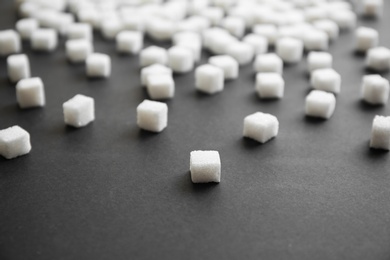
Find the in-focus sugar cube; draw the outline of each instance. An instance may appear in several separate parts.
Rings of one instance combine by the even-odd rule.
[[[167,65],[168,61],[168,54],[166,49],[156,46],[150,46],[140,51],[140,66],[143,67],[155,64],[158,64]]]
[[[217,55],[219,56],[214,56],[210,57],[208,61],[212,65],[213,65],[222,69],[224,73],[224,78],[227,80],[234,79],[238,78],[239,72],[239,65],[237,61],[235,59],[228,55]]]
[[[179,73],[186,73],[192,70],[195,62],[193,52],[188,48],[180,46],[172,46],[168,51],[168,64],[169,66],[174,72]]]
[[[379,42],[379,36],[378,32],[374,29],[366,27],[359,27],[356,31],[355,36],[356,34],[356,50],[360,52],[365,52],[368,50],[377,46]]]
[[[277,136],[279,128],[279,123],[278,119],[274,116],[270,114],[260,112],[256,112],[256,113],[246,116],[244,120],[243,136],[249,138],[253,139],[261,143],[265,143],[271,139]]]
[[[117,51],[123,53],[135,54],[139,53],[143,46],[143,36],[142,32],[134,31],[123,31],[119,33],[118,33],[116,37],[116,41]]]
[[[361,93],[361,95],[362,99],[368,103],[376,105],[377,104],[387,104],[389,97],[389,81],[381,76],[379,75],[367,75],[363,77],[363,79]]]
[[[255,52],[256,55],[266,53],[268,50],[268,41],[266,37],[260,35],[252,34],[248,34],[243,38],[243,42],[249,44],[254,48]]]
[[[205,64],[200,66],[196,68],[195,73],[195,81],[196,89],[203,92],[210,94],[214,94],[214,93],[222,91],[224,88],[224,71],[220,68],[216,66],[208,64]]]
[[[27,40],[29,40],[30,39],[33,32],[39,28],[39,24],[37,20],[33,18],[26,18],[19,20],[16,24],[16,28],[22,39]]]
[[[321,118],[328,119],[333,115],[335,108],[336,104],[336,100],[335,96],[331,93],[319,90],[313,90],[307,95],[305,103],[305,112],[307,116],[313,117],[317,117]]]
[[[371,134],[370,147],[373,148],[377,149],[390,150],[390,117],[380,116],[378,116],[378,115],[374,117],[372,127]]]
[[[12,159],[29,153],[31,150],[30,136],[28,132],[22,128],[18,126],[14,126],[1,130],[0,131],[0,154],[7,159]]]
[[[107,54],[97,53],[93,53],[88,56],[86,60],[86,72],[88,77],[101,77],[106,78],[110,76],[111,74],[111,58]]]
[[[36,77],[32,78],[23,79],[18,82],[16,86],[16,95],[17,101],[20,107],[23,108],[40,107],[45,106],[45,96],[44,85],[41,78]]]
[[[276,73],[257,73],[256,78],[256,90],[260,98],[282,98],[284,94],[284,88],[285,84],[284,80],[280,74]]]
[[[308,54],[307,59],[308,71],[311,72],[312,72],[318,69],[332,68],[333,60],[333,58],[331,54],[326,52],[317,52],[313,51]]]
[[[10,55],[7,59],[7,66],[8,76],[11,82],[15,83],[22,79],[29,78],[31,73],[30,70],[30,63],[28,58],[27,55],[23,54],[13,54],[15,55]]]
[[[58,37],[57,32],[53,29],[48,28],[44,29],[38,29],[34,31],[33,32],[31,36],[31,46],[33,50],[50,52],[55,50],[57,46],[58,42]]]
[[[14,30],[2,30],[4,31],[0,31],[0,56],[6,56],[12,54],[17,53],[21,51],[21,40],[19,34]]]
[[[157,100],[162,99],[169,99],[174,97],[175,89],[175,84],[173,79],[171,75],[165,74],[153,74],[148,76],[147,83],[147,91],[151,99]]]
[[[241,65],[245,65],[251,63],[253,59],[255,53],[254,52],[254,48],[250,44],[242,42],[236,42],[227,47],[226,53],[235,59],[236,59],[240,66]]]
[[[145,100],[137,106],[137,125],[142,129],[153,132],[160,132],[166,128],[168,123],[168,106],[164,103],[156,101]]]
[[[283,62],[281,58],[275,54],[273,53],[269,53],[267,54],[261,54],[257,55],[254,64],[254,70],[257,72],[273,72],[281,74],[283,73]]]
[[[78,94],[72,98],[64,103],[63,104],[64,121],[68,125],[78,128],[83,127],[87,125],[91,122],[95,120],[95,110],[94,99],[84,95]]]
[[[284,62],[289,63],[297,63],[302,60],[303,52],[303,42],[300,40],[292,38],[282,38],[277,41],[276,46],[276,52],[278,55]]]
[[[74,23],[67,26],[67,35],[68,39],[84,39],[92,41],[93,39],[93,29],[91,25],[86,23]]]
[[[366,64],[367,68],[377,71],[382,71],[389,70],[390,66],[390,51],[388,48],[384,47],[374,47],[376,48],[369,49],[367,53],[366,60]]]
[[[311,77],[311,85],[312,85],[314,89],[326,91],[328,92],[339,93],[341,88],[341,77],[339,73],[337,73],[334,69],[328,68],[324,68],[326,69],[319,69],[312,72]]]
[[[75,63],[81,62],[85,62],[88,56],[93,53],[94,50],[92,42],[86,39],[76,39],[72,40],[68,40],[65,45],[66,53],[68,60]]]
[[[207,183],[214,182],[219,183],[221,179],[221,163],[220,156],[218,151],[203,151],[197,150],[199,151],[192,151],[190,154],[190,165],[191,179],[193,183]]]

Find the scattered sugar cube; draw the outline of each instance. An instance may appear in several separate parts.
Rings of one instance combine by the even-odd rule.
[[[31,151],[30,134],[22,128],[18,126],[15,126],[0,130],[0,154],[7,159],[11,159],[27,154]]]
[[[307,116],[316,117],[327,119],[328,119],[333,115],[335,108],[336,104],[336,100],[334,95],[332,93],[328,93],[324,91],[318,90],[313,90],[307,95],[305,105],[305,112]]]
[[[174,72],[179,73],[185,73],[190,71],[193,69],[195,61],[194,62],[194,57],[193,52],[189,49],[185,47],[178,46],[174,46],[169,49],[168,50],[168,62],[169,66]]]
[[[304,46],[306,50],[311,51],[324,51],[328,50],[329,46],[329,38],[327,33],[323,31],[314,29],[304,35]]]
[[[256,78],[256,90],[260,98],[282,98],[284,94],[284,89],[285,83],[281,75],[277,73],[257,73]]]
[[[168,54],[166,49],[156,46],[150,46],[140,51],[140,66],[143,67],[155,64],[157,63],[158,64],[167,65],[168,61]]]
[[[34,31],[33,32],[31,36],[31,46],[33,50],[40,51],[44,51],[48,52],[53,51],[56,49],[58,42],[58,37],[57,32],[53,29],[48,28],[46,29],[38,29]]]
[[[376,48],[369,49],[366,58],[366,64],[367,68],[378,71],[382,71],[387,70],[390,68],[390,51],[388,48],[384,47],[374,47]]]
[[[240,66],[241,65],[245,65],[251,63],[253,59],[254,55],[254,48],[249,44],[242,42],[236,42],[227,47],[226,55],[227,54],[231,56],[235,59],[236,59]]]
[[[180,31],[182,32],[178,32],[173,35],[172,40],[175,45],[180,44],[178,43],[183,41],[187,42],[195,42],[199,44],[200,45],[202,45],[202,40],[200,34],[196,32],[190,31]]]
[[[222,19],[223,19],[224,13],[222,9],[217,7],[208,7],[204,9],[199,13],[199,14],[204,17],[208,18],[212,25],[215,26],[220,24]]]
[[[187,48],[191,50],[194,58],[194,62],[199,62],[201,58],[202,45],[201,43],[197,41],[185,40],[180,40],[176,45],[178,46]]]
[[[297,63],[302,60],[303,52],[303,42],[300,40],[292,38],[282,38],[277,41],[276,46],[276,52],[278,55],[284,62],[289,63]]]
[[[383,15],[383,0],[362,0],[362,12],[364,16],[369,17],[373,17],[377,18]]]
[[[268,42],[269,45],[273,46],[278,38],[278,30],[276,26],[275,25],[267,24],[258,24],[253,27],[253,33],[259,35],[263,36],[263,37],[267,38]]]
[[[362,99],[371,104],[387,104],[389,97],[389,81],[379,75],[367,75],[363,77],[362,89],[361,94]]]
[[[192,151],[190,154],[190,165],[191,179],[193,183],[207,183],[214,182],[219,183],[221,179],[221,163],[220,156],[218,151],[201,151]]]
[[[339,36],[339,28],[337,24],[333,21],[329,19],[325,19],[323,20],[319,20],[314,22],[313,25],[316,29],[323,31],[328,34],[329,39],[333,41],[337,39]]]
[[[154,64],[149,66],[148,66],[141,69],[141,83],[144,87],[145,86],[147,85],[149,76],[156,75],[167,75],[172,76],[172,69],[160,64]]]
[[[76,39],[72,40],[68,40],[65,45],[66,53],[68,60],[75,63],[81,62],[85,62],[88,56],[93,53],[94,49],[91,41],[90,41],[86,39]]]
[[[143,36],[142,32],[134,31],[123,31],[119,33],[118,33],[116,37],[117,51],[123,53],[135,54],[139,53],[143,46]]]
[[[333,58],[331,54],[326,52],[317,52],[313,51],[309,53],[307,57],[308,71],[311,72],[312,72],[318,69],[332,68],[333,60]]]
[[[210,57],[208,61],[209,61],[210,64],[220,68],[223,70],[225,80],[235,79],[238,78],[239,72],[239,65],[237,61],[235,59],[228,55],[217,55],[219,56],[214,56]]]
[[[119,32],[120,32],[123,30],[123,26],[122,22],[118,19],[116,18],[112,18],[114,19],[106,19],[102,21],[101,26],[101,30],[103,37],[109,40],[115,39],[115,38]]]
[[[229,47],[238,42],[236,38],[226,32],[225,33],[221,32],[213,34],[212,35],[205,39],[205,46],[207,46],[210,51],[214,54],[227,54],[227,51]]]
[[[166,19],[156,18],[151,18],[147,23],[146,30],[148,34],[153,40],[158,41],[167,41],[171,39],[175,32],[175,23],[172,21]]]
[[[328,92],[339,93],[341,88],[341,78],[340,74],[335,71],[334,69],[330,68],[327,68],[323,69],[319,69],[312,72],[311,77],[311,85],[312,85],[314,89],[326,91]]]
[[[248,44],[252,46],[254,48],[255,52],[256,55],[266,53],[268,50],[268,40],[264,36],[253,34],[248,34],[243,38],[243,42]]]
[[[379,42],[379,36],[378,32],[374,29],[365,27],[359,27],[356,31],[356,50],[361,52],[365,52],[368,50],[377,46]]]
[[[229,17],[224,18],[221,23],[223,28],[225,28],[230,33],[234,36],[238,38],[242,38],[244,36],[245,30],[246,24],[245,26],[245,22],[242,18],[231,16],[227,16]]]
[[[86,66],[87,70],[86,70],[88,78],[89,77],[102,77],[106,78],[110,76],[111,74],[111,58],[107,54],[97,53],[93,53],[88,56],[86,60]]]
[[[66,124],[78,128],[83,127],[87,125],[91,122],[95,120],[95,110],[94,99],[85,95],[77,94],[72,98],[65,102],[63,105],[64,120]]]
[[[278,119],[274,116],[270,114],[260,112],[256,112],[256,113],[249,115],[245,117],[244,122],[243,136],[249,138],[253,139],[261,143],[265,143],[271,139],[277,136],[279,128],[279,123]]]
[[[160,132],[167,127],[168,119],[168,106],[164,103],[156,101],[145,100],[137,106],[137,125],[142,129],[153,132]]]
[[[21,109],[22,108],[41,107],[45,106],[45,95],[44,86],[41,78],[35,77],[37,78],[31,78],[23,79],[18,82],[16,86],[16,95],[17,101]]]
[[[13,54],[15,55],[10,55],[7,59],[7,66],[8,76],[11,82],[15,83],[22,79],[29,78],[31,73],[30,72],[30,63],[28,58],[27,55],[23,54]]]
[[[387,150],[390,150],[390,117],[380,116],[379,117],[378,115],[374,117],[372,127],[370,145],[371,148]]]
[[[21,40],[19,34],[14,30],[2,30],[4,31],[0,31],[0,56],[5,56],[16,53],[20,52],[22,47],[21,46]]]
[[[208,64],[205,64],[200,66],[196,68],[195,73],[195,82],[196,88],[200,91],[210,94],[214,94],[214,93],[222,91],[224,88],[224,71],[220,68],[216,66]]]
[[[257,55],[254,64],[254,70],[257,72],[273,72],[281,74],[283,73],[283,62],[281,58],[280,57],[273,53],[268,53],[270,54],[261,54]]]
[[[173,79],[171,75],[165,74],[153,74],[148,76],[147,83],[147,90],[149,95],[151,99],[157,100],[162,99],[169,99],[174,97],[175,89],[175,84]]]
[[[336,9],[331,12],[330,13],[330,19],[334,21],[339,26],[340,30],[350,30],[356,27],[357,19],[356,15],[353,11],[345,9],[337,10]]]
[[[93,28],[97,29],[100,27],[100,23],[101,19],[100,14],[98,10],[91,8],[84,9],[86,8],[82,9],[80,9],[77,13],[77,17],[79,22],[81,23],[85,23],[90,24]]]
[[[20,35],[22,39],[27,40],[29,40],[30,39],[33,32],[39,28],[39,24],[37,20],[33,18],[25,18],[18,21],[17,21],[16,25],[16,29]]]
[[[90,24],[84,23],[72,23],[74,24],[70,24],[67,28],[67,35],[68,39],[84,39],[92,41],[93,39],[93,34],[92,27]]]

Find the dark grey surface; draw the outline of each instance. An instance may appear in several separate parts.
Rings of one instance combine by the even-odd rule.
[[[140,86],[138,57],[118,56],[115,51],[115,45],[96,36],[96,50],[110,54],[113,62],[113,75],[107,80],[86,80],[83,64],[77,67],[66,62],[63,43],[54,54],[34,54],[26,43],[24,49],[31,59],[33,76],[41,76],[46,86],[47,106],[42,109],[21,110],[17,107],[14,88],[6,79],[6,60],[0,59],[0,129],[17,124],[31,133],[33,150],[30,154],[13,160],[0,159],[0,259],[259,259],[390,259],[390,154],[368,150],[368,141],[373,117],[377,114],[389,115],[389,107],[371,107],[359,102],[360,81],[364,72],[364,58],[352,53],[353,33],[343,35],[330,49],[335,59],[335,69],[341,73],[343,82],[334,116],[328,121],[309,120],[304,117],[303,106],[309,85],[305,70],[305,62],[285,68],[286,92],[281,101],[260,101],[254,91],[254,75],[250,65],[240,69],[240,79],[227,83],[223,93],[207,96],[195,92],[193,73],[176,77],[176,97],[169,103],[169,127],[159,135],[142,132],[136,126],[136,107],[147,95]],[[220,152],[222,163],[222,182],[218,185],[192,185],[189,174],[189,152],[198,149],[214,149]],[[241,138],[243,117],[257,111],[269,112],[277,116],[280,122],[279,136],[267,144],[261,145]],[[82,129],[67,128],[63,122],[62,103],[78,93],[94,96],[96,103],[96,122]],[[12,27],[15,17],[10,1],[0,1],[0,28]],[[381,21],[364,21],[381,31],[381,45],[390,46],[388,27],[390,19],[388,15]]]

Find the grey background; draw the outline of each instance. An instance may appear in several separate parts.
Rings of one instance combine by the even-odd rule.
[[[284,77],[286,81],[285,97],[278,101],[261,101],[254,92],[254,74],[250,65],[241,68],[239,80],[227,82],[222,93],[210,97],[194,91],[194,72],[175,76],[176,96],[169,103],[169,127],[158,135],[140,131],[136,125],[136,106],[148,96],[140,86],[138,57],[122,56],[115,53],[115,44],[96,35],[95,49],[111,55],[113,66],[112,76],[106,80],[87,80],[84,65],[70,65],[65,59],[63,39],[56,53],[49,54],[32,52],[27,42],[23,50],[30,57],[33,76],[40,76],[45,83],[47,102],[46,108],[21,110],[16,103],[14,86],[7,82],[5,58],[0,58],[0,129],[19,124],[31,134],[32,153],[11,161],[0,158],[0,259],[240,259],[390,259],[390,185],[389,154],[370,150],[368,144],[373,116],[377,114],[389,115],[389,107],[371,107],[359,101],[360,81],[365,72],[364,57],[353,54],[353,33],[345,33],[331,47],[335,69],[341,73],[343,82],[335,113],[328,122],[304,118],[304,100],[309,88],[305,62],[285,68]],[[214,149],[220,152],[222,163],[222,180],[221,184],[195,185],[191,183],[189,172],[189,152],[198,149]],[[243,117],[257,111],[275,114],[280,122],[280,131],[277,138],[263,145],[242,138]],[[94,97],[96,104],[96,121],[82,130],[64,126],[61,103],[79,93]],[[11,0],[0,2],[0,29],[13,27],[16,17]],[[358,22],[378,28],[383,46],[390,46],[388,30],[390,15],[380,21],[370,20]],[[386,1],[386,14],[390,7]],[[209,56],[205,52],[203,62]]]

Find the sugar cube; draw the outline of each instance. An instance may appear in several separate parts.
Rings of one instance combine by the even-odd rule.
[[[67,27],[67,35],[68,39],[84,39],[92,41],[93,39],[93,34],[92,27],[90,24],[84,23],[73,23]]]
[[[368,50],[377,46],[379,42],[379,36],[378,32],[374,29],[366,27],[359,27],[356,31],[356,50],[360,52],[365,52]]]
[[[284,80],[280,74],[276,73],[257,73],[256,78],[256,90],[260,98],[282,98],[284,94],[284,88],[285,84]]]
[[[356,14],[351,10],[343,9],[339,10],[335,9],[328,15],[330,15],[330,19],[332,19],[339,26],[340,30],[350,30],[356,27],[357,19]]]
[[[377,149],[390,150],[390,117],[380,116],[376,115],[373,120],[371,134],[370,147],[373,148]]]
[[[214,182],[219,183],[221,179],[221,163],[220,156],[218,151],[203,151],[197,150],[199,151],[192,151],[190,154],[190,165],[191,179],[193,183],[207,183]]]
[[[259,35],[263,36],[263,37],[267,38],[268,42],[269,45],[273,46],[278,38],[278,30],[276,26],[271,24],[258,24],[253,27],[253,33]]]
[[[307,116],[316,117],[327,119],[328,119],[333,115],[335,108],[336,104],[336,100],[334,94],[319,90],[313,90],[307,95],[305,103],[305,112]]]
[[[228,55],[217,55],[219,56],[214,56],[210,57],[208,61],[209,61],[210,64],[220,68],[223,70],[225,80],[235,79],[238,78],[239,70],[239,65],[237,61],[235,59]]]
[[[39,24],[37,20],[33,18],[26,18],[19,20],[16,24],[16,28],[22,39],[28,40],[30,39],[33,32],[39,28]]]
[[[94,99],[85,95],[77,94],[77,95],[65,102],[63,105],[64,120],[66,124],[78,128],[83,127],[87,125],[91,122],[95,120],[95,110]]]
[[[216,66],[208,64],[205,64],[200,66],[196,68],[195,73],[195,84],[197,89],[208,94],[214,94],[214,93],[222,91],[224,88],[224,71],[220,68]]]
[[[2,30],[4,31],[0,31],[0,56],[6,56],[12,54],[17,53],[21,51],[21,40],[19,35],[16,31],[12,30]]]
[[[268,50],[268,40],[264,36],[253,34],[248,34],[243,38],[243,42],[249,44],[254,48],[255,52],[256,55],[266,53]]]
[[[261,143],[265,143],[271,139],[277,136],[279,128],[279,123],[278,119],[274,116],[270,114],[260,112],[256,112],[256,113],[246,116],[244,120],[243,136],[257,141]]]
[[[132,31],[123,31],[119,33],[118,33],[116,37],[116,41],[117,47],[118,52],[133,54],[135,54],[139,53],[143,46],[143,36],[142,32]]]
[[[179,46],[174,46],[169,49],[168,50],[168,64],[169,66],[174,72],[179,73],[184,73],[188,72],[192,70],[194,66],[194,57],[193,52],[189,49],[185,47]]]
[[[94,49],[91,41],[90,41],[86,39],[75,39],[73,40],[68,40],[65,45],[66,53],[68,59],[72,62],[76,63],[81,62],[85,62],[88,56],[93,53]]]
[[[217,7],[208,7],[204,9],[200,12],[201,17],[202,16],[208,18],[213,26],[219,25],[222,19],[223,19],[224,13],[222,9]]]
[[[226,53],[236,59],[239,64],[240,65],[244,65],[248,64],[253,61],[254,53],[254,49],[250,44],[242,42],[235,42],[237,43],[233,43],[227,48]]]
[[[389,96],[389,81],[381,76],[379,75],[367,75],[363,77],[363,79],[361,93],[361,95],[362,99],[371,104],[387,104]]]
[[[339,28],[337,24],[333,21],[329,19],[322,19],[324,20],[319,20],[314,22],[313,24],[314,28],[326,32],[330,40],[336,40],[339,36]]]
[[[27,55],[23,54],[12,54],[14,55],[10,55],[7,59],[7,66],[8,76],[11,82],[15,83],[22,79],[29,78],[31,73],[30,72],[30,64]]]
[[[167,127],[168,119],[168,106],[164,103],[156,101],[145,100],[137,106],[137,125],[142,129],[153,132],[160,132]]]
[[[149,36],[156,41],[166,41],[170,40],[175,32],[175,23],[172,21],[165,19],[157,18],[153,18],[147,21],[146,30]]]
[[[304,35],[304,46],[306,50],[311,51],[324,51],[328,49],[329,45],[329,39],[328,34],[323,31],[315,29],[314,29]]]
[[[140,65],[141,67],[145,67],[150,65],[157,64],[167,65],[168,61],[168,54],[166,49],[156,46],[150,46],[140,51]]]
[[[1,130],[0,131],[0,154],[7,159],[11,159],[27,154],[31,151],[30,135],[27,131],[22,128],[18,126],[14,126]]]
[[[311,77],[311,85],[312,85],[314,89],[326,91],[328,92],[339,93],[341,88],[341,76],[334,69],[330,68],[327,68],[323,69],[319,69],[312,72]]]
[[[115,38],[119,32],[121,32],[123,29],[123,25],[121,21],[117,18],[112,18],[114,19],[108,18],[109,19],[104,19],[101,24],[101,30],[103,37],[109,40],[115,39]]]
[[[308,71],[311,72],[312,72],[318,69],[332,68],[333,58],[331,54],[326,52],[317,52],[313,51],[308,54],[307,59]]]
[[[57,32],[53,29],[48,28],[46,29],[38,29],[34,31],[33,32],[31,36],[31,46],[33,50],[40,51],[44,51],[48,52],[53,51],[56,49],[58,42],[58,37]]]
[[[111,74],[111,58],[107,54],[97,53],[92,53],[87,57],[86,62],[86,73],[88,77],[101,77],[106,78],[110,76]]]
[[[273,53],[270,53],[266,54],[261,54],[257,55],[254,64],[254,70],[257,72],[273,72],[281,74],[283,73],[283,62],[280,57]]]
[[[234,36],[238,38],[242,38],[245,32],[245,22],[242,18],[231,16],[227,16],[229,17],[224,18],[221,23],[223,28],[225,28],[230,33]]]
[[[383,7],[384,1],[382,0],[362,0],[362,12],[364,16],[369,17],[373,17],[377,18],[383,15]]]
[[[187,48],[192,51],[193,56],[194,58],[194,62],[199,62],[201,58],[202,45],[201,42],[189,40],[179,40],[176,45],[179,46]]]
[[[300,40],[292,38],[282,38],[277,41],[276,46],[276,52],[278,55],[284,62],[289,63],[297,63],[302,60],[303,52],[303,42]]]
[[[162,99],[166,99],[173,98],[174,96],[175,88],[175,84],[173,79],[171,75],[165,74],[153,74],[148,76],[147,83],[147,91],[151,99],[157,100]]]
[[[18,104],[22,108],[41,107],[45,106],[45,96],[44,85],[41,78],[36,77],[34,78],[21,79],[16,86],[16,96]]]
[[[384,47],[374,47],[376,48],[369,49],[367,53],[366,60],[366,64],[367,68],[377,71],[382,71],[389,70],[390,66],[390,51],[388,48]]]

